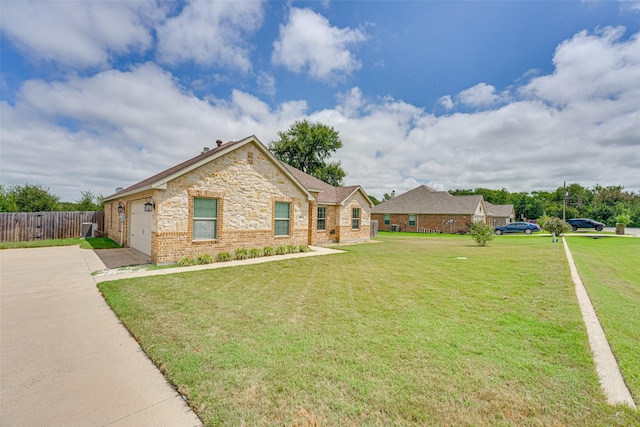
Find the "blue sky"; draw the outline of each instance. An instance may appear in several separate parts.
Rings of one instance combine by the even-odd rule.
[[[66,201],[77,200],[85,189],[107,196],[118,186],[127,186],[193,156],[217,140],[240,139],[253,134],[266,144],[297,120],[321,121],[338,129],[345,146],[334,155],[348,172],[346,184],[359,184],[376,197],[393,190],[404,192],[422,183],[441,189],[486,187],[514,191],[553,190],[565,181],[586,185],[623,185],[630,191],[640,190],[640,1],[489,1],[155,2],[1,1],[0,181],[5,185],[41,184]]]

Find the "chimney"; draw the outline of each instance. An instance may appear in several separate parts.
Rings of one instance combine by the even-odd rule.
[[[391,193],[391,198],[394,198],[396,194],[394,193],[396,193],[394,189]]]
[[[202,152],[200,153],[203,154],[209,151],[209,147],[204,147]]]
[[[216,142],[217,146],[219,147],[223,144],[222,140],[219,140],[219,138]]]

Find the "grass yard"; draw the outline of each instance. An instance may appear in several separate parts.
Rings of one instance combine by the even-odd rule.
[[[566,239],[577,266],[584,285],[588,292],[606,335],[618,362],[622,373],[636,403],[640,403],[640,238],[581,238],[573,237]]]
[[[640,424],[640,413],[627,408],[607,406],[596,375],[561,244],[552,244],[548,239],[521,237],[493,240],[488,247],[477,247],[468,236],[444,236],[382,233],[379,243],[339,247],[347,253],[254,265],[100,283],[100,288],[110,305],[160,369],[186,398],[206,425],[411,426],[627,426]]]
[[[79,238],[57,239],[40,240],[21,242],[0,242],[0,249],[31,248],[61,246],[71,246],[80,245],[81,248],[86,249],[101,249],[120,248],[119,244],[111,239],[104,237],[100,237],[96,238]]]

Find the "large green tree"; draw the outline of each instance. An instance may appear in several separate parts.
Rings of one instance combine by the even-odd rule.
[[[279,160],[334,186],[341,186],[346,173],[342,168],[339,161],[329,162],[330,155],[343,146],[338,132],[333,127],[320,123],[312,123],[304,120],[295,122],[286,132],[278,132],[279,139],[269,142],[269,149]]]
[[[39,185],[33,185],[27,184],[24,186],[15,186],[7,191],[3,189],[2,194],[2,202],[0,206],[5,212],[33,212],[56,211],[58,208],[59,198],[49,192],[49,188],[45,189]]]

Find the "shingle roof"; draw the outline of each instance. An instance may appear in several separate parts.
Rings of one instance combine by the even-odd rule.
[[[503,217],[510,218],[514,210],[514,206],[509,204],[510,205],[494,205],[490,203],[485,201],[486,208],[491,216],[498,217]]]
[[[340,204],[361,187],[357,186],[335,187],[294,167],[287,164],[283,164],[290,172],[299,181],[310,191],[318,191],[318,203],[335,204]]]
[[[176,173],[213,155],[224,149],[225,150],[243,141],[232,141],[222,144],[215,148],[203,152],[199,155],[163,171],[146,179],[121,190],[105,198],[105,200],[109,199],[121,194],[126,194],[135,191],[135,190],[144,188],[164,179]]]
[[[255,141],[259,146],[261,144],[254,135],[239,141],[232,141],[224,143],[217,147],[201,153],[201,154],[143,180],[105,198],[104,200],[108,200],[130,194],[145,190],[181,172],[187,172],[190,168],[195,167],[202,163],[207,163],[207,159],[215,156],[219,154],[223,155],[222,151],[227,151],[237,145],[241,145],[250,141]],[[305,190],[318,192],[318,203],[335,204],[340,204],[352,194],[360,189],[364,194],[364,192],[359,186],[335,187],[297,169],[287,164],[280,162],[273,156],[273,160],[283,166]],[[266,148],[262,148],[267,152]]]
[[[480,195],[454,196],[444,191],[437,191],[425,185],[422,185],[405,193],[395,197],[372,208],[372,213],[415,214],[475,214],[479,204],[483,203],[483,197]]]

